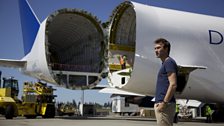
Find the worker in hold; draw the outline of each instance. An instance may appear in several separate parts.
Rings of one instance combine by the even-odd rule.
[[[205,110],[206,119],[206,123],[211,123],[212,121],[212,111],[209,105],[206,105]]]
[[[178,118],[179,110],[179,106],[180,105],[176,104],[176,108],[175,112],[174,121],[172,122],[177,123],[178,123]]]
[[[120,55],[119,59],[121,67],[121,69],[126,69],[126,62],[127,60],[125,55]]]

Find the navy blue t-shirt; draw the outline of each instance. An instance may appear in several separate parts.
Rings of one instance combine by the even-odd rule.
[[[169,86],[169,82],[167,73],[168,74],[170,72],[175,72],[177,76],[177,65],[175,61],[170,56],[168,59],[164,61],[159,71],[157,78],[156,93],[155,97],[155,101],[156,103],[161,102],[163,101]],[[175,102],[175,97],[173,96],[170,101],[167,102]]]

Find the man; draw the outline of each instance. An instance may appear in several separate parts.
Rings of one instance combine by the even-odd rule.
[[[212,111],[209,105],[206,105],[205,110],[206,119],[206,123],[211,123],[212,121]]]
[[[125,55],[121,56],[120,54],[119,60],[121,65],[121,69],[126,69],[126,56]]]
[[[156,89],[155,100],[155,104],[154,106],[157,123],[160,126],[172,126],[173,124],[173,120],[175,113],[175,107],[176,103],[174,95],[176,90],[177,84],[177,65],[175,61],[170,56],[169,58],[170,47],[171,47],[169,42],[165,39],[161,38],[159,39],[158,39],[154,42],[155,46],[154,47],[157,58],[160,58],[162,62],[162,65],[158,73]]]

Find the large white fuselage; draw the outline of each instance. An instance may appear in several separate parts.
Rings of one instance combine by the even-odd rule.
[[[98,84],[102,78],[106,77],[108,72],[108,81],[111,87],[115,87],[126,91],[146,95],[153,96],[155,93],[157,74],[162,64],[160,59],[156,58],[154,50],[154,41],[161,37],[167,39],[171,44],[171,51],[170,55],[176,62],[180,66],[191,66],[187,68],[197,66],[201,66],[207,69],[197,69],[191,72],[187,76],[187,83],[185,83],[177,97],[182,98],[193,99],[208,102],[213,102],[224,103],[223,91],[224,91],[224,32],[224,18],[186,12],[149,6],[133,2],[126,1],[118,6],[113,13],[115,14],[111,18],[110,25],[106,30],[102,27],[100,22],[93,16],[85,11],[65,8],[57,11],[46,18],[40,25],[34,41],[28,41],[32,46],[31,51],[21,60],[24,62],[0,59],[0,65],[12,67],[21,67],[24,73],[35,78],[71,89],[81,89],[92,88]],[[116,67],[117,55],[125,54],[128,58],[131,68],[120,70],[110,70],[110,65]],[[27,1],[20,1],[20,8],[22,21],[31,22],[30,27],[34,27],[30,19],[35,16],[30,8],[30,15],[27,15],[28,12],[23,10],[29,8]],[[23,33],[25,38],[31,36],[28,28],[26,22],[22,25],[23,31],[28,31]],[[28,44],[25,42],[25,46]]]
[[[190,74],[187,84],[181,94],[177,95],[177,97],[182,98],[196,99],[208,102],[224,102],[223,92],[224,88],[224,58],[223,54],[224,50],[224,43],[223,39],[224,33],[224,19],[222,18],[192,13],[166,9],[139,4],[133,2],[133,7],[136,14],[136,42],[134,64],[132,73],[130,78],[128,78],[128,82],[124,84],[121,83],[117,76],[110,75],[109,83],[115,87],[119,87],[125,90],[142,94],[154,96],[155,92],[157,74],[161,65],[161,60],[156,57],[154,51],[154,41],[159,38],[162,37],[171,42],[171,52],[170,56],[175,59],[178,65],[201,66],[208,67],[205,69],[199,69],[192,72]],[[111,83],[116,83],[115,86]]]

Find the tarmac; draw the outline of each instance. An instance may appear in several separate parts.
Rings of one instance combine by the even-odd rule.
[[[132,117],[126,116],[117,116],[97,117],[66,117],[68,116],[61,117],[57,117],[50,119],[43,119],[40,117],[39,117],[35,119],[27,119],[23,117],[18,117],[14,118],[11,120],[7,120],[2,116],[0,116],[0,126],[156,126],[156,120],[153,118]],[[173,125],[176,126],[224,126],[224,123],[206,123],[205,124],[204,119],[195,119],[193,120],[182,120],[176,124]]]

